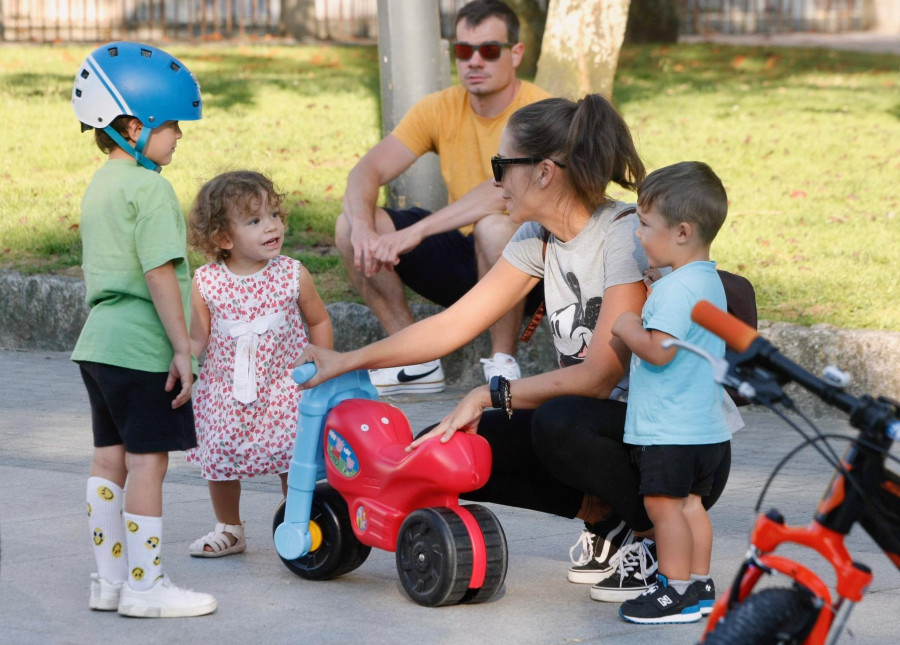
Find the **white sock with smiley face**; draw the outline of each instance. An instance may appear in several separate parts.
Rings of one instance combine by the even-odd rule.
[[[113,482],[99,477],[89,477],[86,494],[89,526],[98,575],[111,583],[116,584],[126,580],[128,567],[125,551],[125,528],[122,516],[124,500],[124,491]]]
[[[164,575],[161,561],[162,517],[135,515],[125,512],[124,516],[128,551],[128,583],[131,588],[139,591],[149,589]]]

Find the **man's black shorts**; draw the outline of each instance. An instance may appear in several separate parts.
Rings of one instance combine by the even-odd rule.
[[[164,390],[168,374],[142,371],[93,362],[79,362],[80,370],[91,404],[94,447],[106,447],[123,444],[126,451],[135,454],[186,450],[197,446],[191,400],[173,411],[171,404],[180,389],[180,382],[169,393]]]
[[[400,257],[400,262],[394,269],[404,284],[423,297],[444,307],[448,307],[457,301],[477,283],[478,277],[474,236],[464,235],[456,229],[427,237],[415,248]],[[412,225],[430,214],[427,210],[415,207],[408,210],[385,209],[392,220],[397,231]],[[525,306],[525,315],[530,316],[537,308],[543,299],[542,281],[528,295]]]
[[[721,462],[729,452],[730,441],[716,444],[694,445],[653,445],[632,447],[632,458],[640,472],[640,493],[649,496],[665,496],[679,498],[685,498],[692,494],[704,496],[710,493],[716,472]]]

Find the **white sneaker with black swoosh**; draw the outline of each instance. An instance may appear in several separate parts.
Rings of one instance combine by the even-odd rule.
[[[397,367],[369,370],[369,375],[372,383],[376,388],[380,396],[404,393],[431,393],[440,392],[445,389],[445,379],[440,360],[435,360],[426,363]]]

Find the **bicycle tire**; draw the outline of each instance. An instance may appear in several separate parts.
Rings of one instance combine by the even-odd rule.
[[[818,613],[808,594],[799,589],[771,588],[750,595],[741,603],[729,611],[703,641],[703,645],[786,645],[803,643]]]

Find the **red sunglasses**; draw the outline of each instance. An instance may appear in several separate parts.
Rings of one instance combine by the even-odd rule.
[[[500,56],[504,47],[511,47],[516,43],[502,43],[498,41],[488,41],[475,45],[464,42],[456,42],[453,44],[455,57],[459,60],[465,61],[470,60],[476,50],[484,61],[496,61]]]

